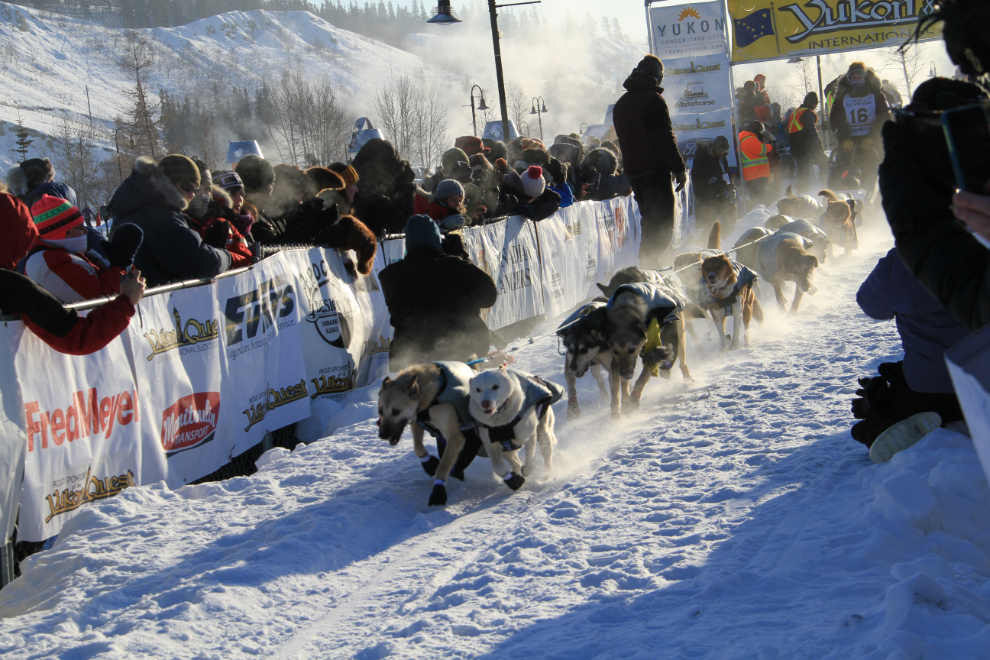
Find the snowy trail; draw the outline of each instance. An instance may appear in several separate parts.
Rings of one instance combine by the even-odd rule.
[[[566,423],[560,409],[555,481],[531,481],[513,494],[494,478],[485,459],[468,468],[466,483],[452,482],[446,510],[426,507],[430,486],[405,439],[396,449],[377,439],[372,391],[357,392],[342,414],[350,422],[334,436],[289,454],[282,451],[255,476],[169,491],[162,486],[134,488],[83,512],[71,522],[52,550],[28,558],[22,578],[0,592],[0,652],[6,658],[383,658],[892,658],[974,658],[990,656],[990,492],[968,438],[943,430],[881,467],[848,434],[855,379],[901,353],[893,324],[869,321],[855,306],[855,290],[891,242],[877,230],[850,259],[833,261],[799,314],[788,319],[768,300],[766,324],[753,332],[754,347],[719,357],[711,324],[696,323],[702,342],[688,345],[694,384],[684,385],[679,375],[648,385],[640,413],[614,422],[590,377],[580,381],[584,418]],[[547,321],[516,355],[520,367],[563,383],[562,365]]]

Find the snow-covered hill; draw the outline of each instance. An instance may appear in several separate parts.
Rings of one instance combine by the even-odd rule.
[[[272,12],[260,10],[248,12],[233,12],[200,20],[181,27],[138,30],[154,44],[155,55],[149,87],[152,92],[201,94],[204,99],[213,98],[215,88],[225,92],[233,86],[255,88],[265,79],[274,80],[285,70],[300,71],[305,77],[326,76],[343,89],[347,106],[357,115],[371,112],[371,99],[391,77],[407,76],[446,87],[460,87],[460,77],[443,70],[410,53],[335,27],[309,12]],[[134,104],[123,91],[134,86],[124,75],[118,62],[127,31],[0,2],[0,166],[6,168],[12,162],[13,130],[19,111],[25,125],[36,134],[53,135],[57,118],[65,111],[76,122],[88,118],[87,89],[94,121],[112,128],[113,118]]]
[[[339,417],[336,435],[292,452],[272,450],[258,475],[170,491],[159,485],[136,488],[90,506],[68,524],[52,550],[33,555],[21,565],[24,575],[0,592],[0,655],[6,658],[165,658],[394,659],[455,658],[602,660],[688,658],[717,660],[828,659],[983,659],[990,655],[990,492],[970,438],[942,429],[878,467],[851,437],[849,403],[859,377],[901,354],[894,323],[870,321],[855,305],[855,290],[893,241],[885,227],[861,233],[862,249],[833,263],[797,316],[789,319],[766,298],[767,322],[753,331],[754,347],[721,356],[710,328],[696,325],[703,341],[687,345],[694,384],[654,380],[644,393],[641,412],[616,423],[596,400],[593,379],[579,381],[585,417],[570,423],[559,410],[555,481],[532,479],[512,494],[480,458],[467,471],[467,482],[452,482],[447,508],[426,507],[431,483],[414,457],[408,437],[396,448],[377,438],[374,387],[354,392]],[[516,352],[518,367],[564,382],[551,320]]]

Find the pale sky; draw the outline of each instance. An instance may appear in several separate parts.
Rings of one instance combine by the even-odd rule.
[[[548,20],[555,16],[564,16],[569,9],[574,18],[579,19],[589,12],[600,22],[601,16],[616,17],[618,18],[626,35],[635,43],[647,41],[647,27],[644,1],[639,0],[543,0],[536,8],[540,15]],[[450,0],[456,14],[459,8],[469,6],[475,0]],[[411,6],[413,0],[392,0],[397,5]],[[424,0],[428,8],[436,7],[436,2],[431,0]],[[524,0],[497,0],[501,4]],[[683,4],[683,0],[674,0],[671,4]],[[523,6],[518,9],[531,10],[532,6]],[[513,11],[507,8],[500,11]]]

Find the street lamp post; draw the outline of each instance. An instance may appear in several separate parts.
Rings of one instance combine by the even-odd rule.
[[[510,142],[509,125],[500,47],[500,35],[497,22],[497,8],[523,5],[540,4],[540,0],[502,4],[496,4],[495,0],[488,0],[496,68],[497,84],[499,95],[503,137],[504,142]],[[455,14],[450,4],[450,0],[439,0],[435,16],[426,22],[439,25],[449,25],[462,22]]]
[[[474,101],[474,89],[477,88],[480,93],[480,101],[477,107],[477,110],[486,111],[489,109],[484,98],[484,90],[478,85],[476,84],[471,87],[471,101],[470,106],[472,111],[473,133],[476,137],[478,135],[476,121],[476,115]]]
[[[537,114],[539,121],[541,143],[544,139],[543,137],[542,120],[542,113],[548,112],[543,97],[539,96],[534,98],[532,102],[533,103],[530,115]]]

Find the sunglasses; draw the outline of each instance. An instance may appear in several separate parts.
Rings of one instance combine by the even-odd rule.
[[[191,183],[185,182],[178,186],[183,192],[191,194],[197,192],[200,188],[200,186]]]

